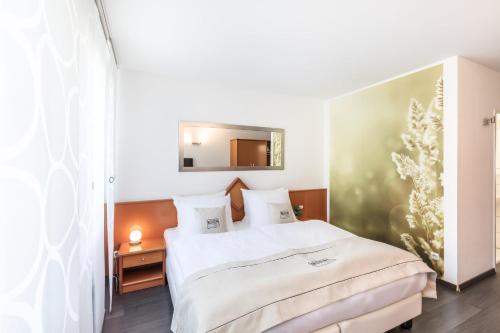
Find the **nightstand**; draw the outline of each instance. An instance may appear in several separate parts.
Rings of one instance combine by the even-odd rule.
[[[122,243],[118,251],[119,294],[121,294],[152,287],[165,285],[165,256],[166,258],[164,238],[159,238],[155,239],[144,239],[140,245],[131,245],[127,242]]]

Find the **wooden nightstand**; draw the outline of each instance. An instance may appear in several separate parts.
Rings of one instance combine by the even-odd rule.
[[[164,238],[159,238],[155,239],[144,239],[140,245],[131,245],[127,242],[121,244],[118,253],[119,294],[121,294],[152,287],[165,285],[165,256],[166,258]]]

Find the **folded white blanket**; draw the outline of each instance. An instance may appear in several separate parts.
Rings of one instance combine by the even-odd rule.
[[[171,243],[169,238],[169,256],[174,254],[179,265],[180,275],[183,280],[195,273],[224,263],[258,259],[282,252],[287,250],[321,245],[335,240],[355,236],[351,233],[319,220],[309,220],[311,221],[280,224],[272,224],[256,228],[242,228],[238,231],[214,234],[198,234],[187,237],[177,237]]]

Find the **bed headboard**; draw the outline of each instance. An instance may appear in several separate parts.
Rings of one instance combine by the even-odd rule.
[[[115,224],[114,233],[115,247],[118,248],[119,244],[128,240],[130,230],[133,225],[140,225],[142,229],[143,238],[150,238],[163,237],[163,233],[165,229],[177,226],[177,213],[172,199],[163,199],[161,200],[135,201],[133,202],[119,202],[115,204]],[[303,214],[299,219],[303,220],[310,219],[318,219],[327,221],[327,214],[326,189],[311,189],[307,190],[300,190],[290,191],[290,199],[293,206],[303,205]],[[242,220],[245,214],[241,189],[246,189],[250,188],[239,178],[236,178],[226,189],[226,193],[231,193],[231,203],[233,220],[238,221]]]
[[[231,184],[226,188],[226,195],[230,194],[231,199],[231,203],[232,217],[234,221],[241,221],[244,217],[245,214],[244,209],[243,197],[241,189],[249,189],[247,185],[239,178],[235,178]]]
[[[162,237],[165,229],[177,226],[177,212],[172,199],[162,199],[160,200],[134,201],[132,202],[117,202],[115,205],[115,218],[114,237],[115,249],[118,249],[121,243],[129,241],[129,233],[132,226],[137,225],[141,226],[144,239],[149,238],[157,238]],[[303,205],[303,215],[298,218],[302,220],[317,219],[327,221],[327,190],[323,188],[321,189],[293,190],[289,191],[290,199],[292,206]],[[241,189],[250,189],[240,178],[236,178],[226,189],[226,193],[231,193],[231,206],[233,219],[236,221],[241,221],[245,214]],[[107,229],[105,226],[105,246],[106,275],[107,273]],[[105,224],[106,222],[106,212],[105,215]]]

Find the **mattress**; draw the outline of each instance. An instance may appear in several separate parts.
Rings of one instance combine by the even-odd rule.
[[[210,255],[200,256],[207,248],[206,235],[200,235],[180,240],[177,228],[167,229],[164,234],[167,246],[167,277],[174,307],[176,298],[184,280],[190,275],[200,270],[226,262],[242,260],[251,260],[282,251],[288,248],[299,248],[317,245],[338,239],[355,236],[343,230],[319,221],[301,222],[278,225],[271,225],[260,228],[248,228],[243,225],[238,226],[238,231],[212,235],[213,242],[209,241]],[[269,333],[313,331],[334,323],[353,318],[382,308],[418,293],[423,289],[427,281],[426,273],[416,275],[361,293],[331,304],[278,325],[268,330]]]

